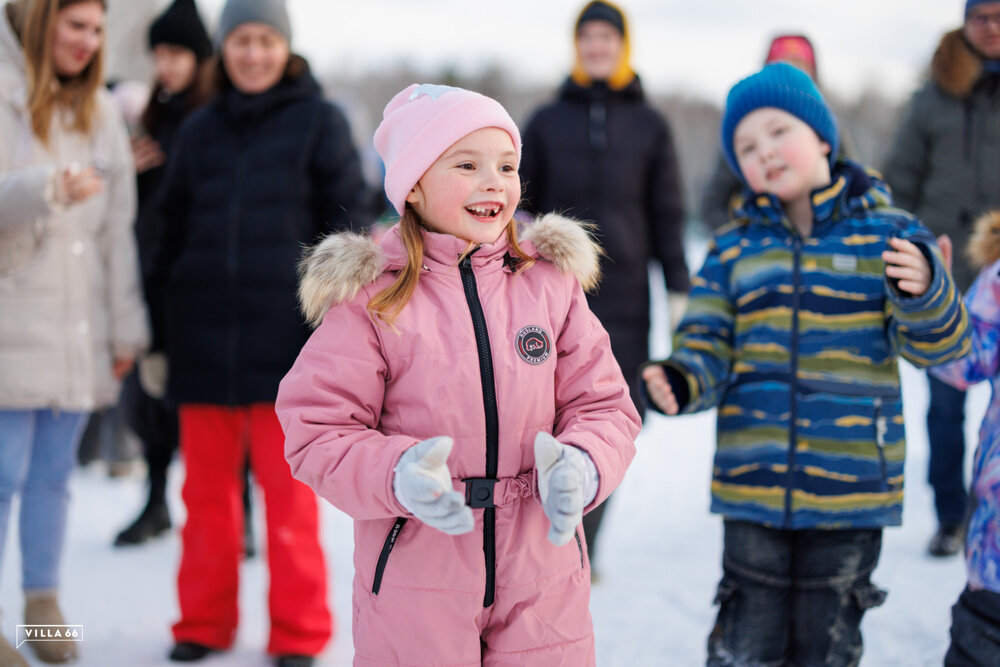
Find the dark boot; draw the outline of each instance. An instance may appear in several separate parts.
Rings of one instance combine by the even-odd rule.
[[[964,532],[961,525],[940,525],[937,531],[930,541],[928,547],[928,554],[935,557],[947,557],[960,553],[964,545]]]
[[[142,512],[134,522],[118,534],[113,545],[117,547],[142,544],[148,540],[165,532],[171,528],[171,523],[167,506],[164,500],[155,500],[151,498]]]
[[[314,659],[312,656],[298,655],[282,655],[276,657],[275,662],[276,667],[312,667],[314,663]]]
[[[178,642],[172,649],[168,656],[171,661],[184,662],[192,662],[199,661],[215,651],[215,649],[193,642]]]

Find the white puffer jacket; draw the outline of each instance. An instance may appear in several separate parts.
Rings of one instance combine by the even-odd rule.
[[[90,135],[68,130],[58,120],[54,123],[49,147],[34,138],[25,108],[27,85],[23,52],[7,18],[5,7],[0,6],[0,409],[52,408],[85,411],[114,403],[119,389],[111,370],[114,357],[134,357],[148,346],[149,331],[145,306],[142,299],[133,226],[136,205],[134,168],[123,119],[109,94],[99,90],[97,119]],[[79,204],[63,208],[53,205],[51,185],[55,171],[75,164],[85,167],[93,164],[104,171],[104,192]]]

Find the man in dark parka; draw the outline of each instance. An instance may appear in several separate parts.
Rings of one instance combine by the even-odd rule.
[[[974,220],[987,210],[1000,206],[1000,1],[967,0],[964,27],[945,34],[934,54],[930,69],[930,80],[914,94],[906,109],[884,172],[897,206],[915,213],[935,235],[948,234],[955,248],[953,274],[957,286],[965,292],[976,275],[964,253]],[[930,401],[927,422],[930,445],[929,482],[933,488],[939,527],[927,550],[934,556],[953,555],[962,549],[962,525],[968,503],[964,482],[964,418],[965,392],[953,388],[929,375]]]
[[[610,3],[597,1],[585,5],[576,23],[577,61],[570,76],[561,87],[555,101],[535,111],[522,134],[524,147],[520,171],[524,191],[523,206],[533,213],[558,211],[595,224],[595,232],[607,255],[602,265],[604,277],[597,293],[589,296],[588,303],[609,333],[613,351],[632,387],[632,397],[641,413],[634,380],[648,353],[649,310],[648,261],[654,259],[661,264],[672,299],[672,316],[690,288],[683,244],[684,212],[681,187],[670,127],[665,119],[645,100],[641,82],[629,65],[629,36],[623,12]],[[583,518],[588,550],[593,561],[595,539],[606,502]]]

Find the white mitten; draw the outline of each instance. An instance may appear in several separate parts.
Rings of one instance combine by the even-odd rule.
[[[550,541],[559,547],[565,544],[573,537],[577,526],[581,523],[584,506],[593,501],[598,489],[598,474],[595,466],[589,455],[581,449],[560,443],[550,434],[544,431],[537,434],[534,442],[536,477],[543,510],[552,524],[548,535]]]
[[[464,498],[462,494],[454,490],[447,460],[453,446],[453,438],[446,436],[439,436],[422,441],[405,451],[394,469],[393,490],[400,503],[420,521],[449,535],[458,535],[471,531],[474,526],[472,510],[464,504]]]

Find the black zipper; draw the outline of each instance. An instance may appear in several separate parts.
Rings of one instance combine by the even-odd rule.
[[[581,569],[584,569],[585,566],[583,546],[578,532],[574,532],[574,536],[577,544],[580,556]]]
[[[784,524],[785,528],[791,528],[793,490],[795,486],[795,471],[797,440],[797,376],[799,333],[799,317],[800,301],[802,240],[797,232],[793,232],[793,273],[792,282],[793,294],[790,351],[790,376],[789,380],[790,402],[790,415],[788,465],[785,501],[785,511]]]
[[[470,252],[461,262],[459,268],[465,294],[472,319],[478,352],[486,423],[486,478],[495,478],[498,469],[499,423],[492,356],[486,320],[478,294],[476,279],[473,271]],[[483,542],[486,576],[484,601],[483,606],[488,607],[493,604],[495,595],[496,558],[495,547],[495,507],[483,508],[484,535]]]
[[[242,217],[241,194],[240,186],[244,183],[247,164],[246,147],[241,147],[234,174],[233,194],[229,209],[229,217],[227,229],[227,310],[228,314],[227,377],[227,390],[228,402],[230,406],[238,406],[239,380],[239,359],[240,335],[238,298],[239,292],[239,269],[240,221]]]
[[[378,595],[380,588],[383,575],[389,556],[401,531],[408,519],[399,516],[396,520],[385,539],[383,546],[378,559],[372,585],[372,594]]]

